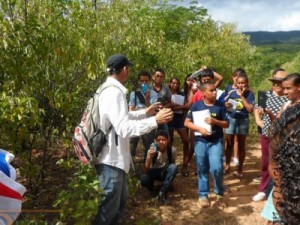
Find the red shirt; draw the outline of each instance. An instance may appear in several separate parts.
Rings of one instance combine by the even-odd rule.
[[[196,102],[204,99],[204,95],[203,95],[202,91],[198,90],[197,91],[193,96],[193,103],[195,103]]]

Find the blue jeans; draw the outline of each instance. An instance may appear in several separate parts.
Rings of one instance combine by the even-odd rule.
[[[223,184],[223,149],[222,140],[216,142],[212,142],[196,141],[195,144],[195,156],[198,172],[198,192],[200,198],[205,198],[210,193],[209,178],[209,171],[213,177],[214,183],[214,190],[215,194],[219,195],[223,195],[224,191]]]
[[[160,190],[161,193],[166,194],[170,186],[178,171],[177,165],[173,164],[171,164],[166,167],[168,168],[151,168],[147,173],[142,175],[140,180],[143,187],[147,187],[151,192],[153,189],[153,188],[155,180],[161,181],[164,183],[163,184]]]
[[[116,225],[125,206],[127,200],[128,194],[126,172],[118,168],[103,164],[95,165],[98,176],[100,183],[100,187],[104,192],[100,194],[102,198],[99,206],[98,207],[98,211],[92,225]]]

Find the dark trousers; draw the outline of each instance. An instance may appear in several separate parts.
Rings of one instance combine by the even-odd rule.
[[[162,194],[166,194],[170,186],[178,171],[177,165],[173,164],[169,164],[166,168],[151,168],[147,173],[142,175],[140,180],[143,187],[147,187],[151,192],[153,189],[155,180],[160,181],[164,182],[163,183],[161,188],[160,191]]]

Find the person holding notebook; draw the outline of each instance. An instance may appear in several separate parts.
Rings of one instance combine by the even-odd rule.
[[[226,109],[224,105],[216,100],[216,96],[217,94],[215,84],[209,81],[201,84],[200,87],[204,97],[204,101],[199,101],[193,104],[190,109],[185,120],[185,126],[194,131],[195,133],[195,156],[198,173],[198,185],[199,203],[200,207],[205,208],[210,206],[210,201],[208,196],[210,192],[209,179],[209,172],[210,172],[214,181],[214,191],[216,195],[216,205],[221,208],[227,207],[222,197],[224,193],[223,180],[223,128],[226,128],[230,125],[226,113]],[[209,115],[203,121],[212,128],[211,129],[207,129],[196,123],[197,118],[194,118],[198,111],[203,111],[205,110],[209,111]]]

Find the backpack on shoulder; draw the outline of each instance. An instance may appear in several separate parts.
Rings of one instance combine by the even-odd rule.
[[[85,109],[79,125],[75,127],[74,135],[73,139],[75,151],[78,157],[83,164],[87,164],[94,165],[97,158],[100,154],[103,148],[107,143],[107,135],[111,130],[112,126],[110,126],[109,130],[105,132],[101,129],[100,124],[99,101],[99,97],[102,91],[109,87],[116,86],[114,85],[101,85],[93,96],[88,102],[87,106]]]

